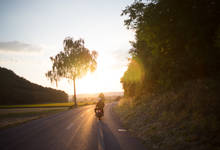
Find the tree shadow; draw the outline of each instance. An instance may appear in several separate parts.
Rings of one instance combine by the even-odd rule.
[[[101,140],[104,140],[104,149],[107,150],[121,150],[121,148],[117,138],[114,135],[106,123],[102,121],[98,121],[98,127],[101,128],[103,135],[103,139]]]

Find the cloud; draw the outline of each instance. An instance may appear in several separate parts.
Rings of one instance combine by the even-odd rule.
[[[9,41],[7,42],[0,42],[0,52],[23,52],[34,53],[39,52],[43,49],[39,46],[30,44],[21,42],[19,41]]]

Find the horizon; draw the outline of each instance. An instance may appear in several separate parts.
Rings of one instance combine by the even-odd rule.
[[[100,92],[104,94],[104,95],[107,94],[115,94],[113,93],[117,94],[115,93],[120,94],[124,93],[124,91],[109,91],[107,92]],[[82,94],[77,94],[77,96],[82,95],[97,95],[101,93],[80,93]],[[72,96],[74,95],[70,95],[68,96]]]
[[[103,92],[91,93],[87,92],[89,93],[78,93],[76,94],[77,96],[82,95],[96,95],[101,93],[105,93],[103,94],[108,93],[106,94],[111,93],[124,93],[123,89],[122,91],[109,91]],[[0,68],[6,69],[13,72],[14,73],[19,77],[24,79],[34,84],[36,84],[43,87],[48,88],[52,88],[55,89],[53,87],[49,87],[38,84],[28,80],[24,77],[17,74],[12,70],[8,68],[2,67],[0,65]],[[68,94],[69,97],[74,95],[72,94],[65,93]],[[57,89],[55,90],[59,90],[61,89]],[[63,90],[62,90],[62,91],[66,92]]]

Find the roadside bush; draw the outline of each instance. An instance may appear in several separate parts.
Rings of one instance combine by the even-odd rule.
[[[121,119],[130,130],[145,141],[147,146],[153,149],[177,149],[175,150],[184,149],[213,149],[220,148],[219,142],[220,138],[220,109],[219,111],[220,106],[218,97],[220,89],[219,84],[214,81],[216,80],[208,79],[202,80],[195,80],[187,82],[175,90],[169,91],[155,95],[141,97],[141,103],[135,103],[137,100],[129,98],[125,98],[120,100],[119,104],[115,110],[120,115]]]

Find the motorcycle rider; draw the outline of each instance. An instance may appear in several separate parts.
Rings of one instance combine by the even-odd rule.
[[[97,109],[99,109],[103,112],[102,113],[104,117],[104,105],[105,107],[104,98],[105,100],[104,95],[103,93],[100,93],[98,99],[98,103],[96,104],[95,113]]]

